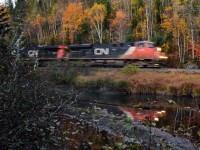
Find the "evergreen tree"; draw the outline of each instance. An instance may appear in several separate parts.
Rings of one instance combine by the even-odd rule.
[[[3,39],[9,30],[10,18],[8,14],[7,8],[4,7],[0,5],[0,40],[4,40]]]
[[[8,9],[5,7],[0,5],[0,75],[1,73],[0,78],[0,83],[2,83],[4,75],[6,76],[10,66],[9,59],[9,51],[7,49],[7,44],[5,39],[6,35],[8,35],[9,30],[10,32],[10,18],[8,13]]]
[[[159,24],[161,23],[161,14],[163,13],[163,9],[162,5],[161,0],[157,0],[155,1],[156,9],[156,23]]]

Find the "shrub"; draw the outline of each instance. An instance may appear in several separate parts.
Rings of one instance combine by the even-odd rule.
[[[110,88],[114,88],[115,84],[114,81],[112,81],[108,79],[98,79],[96,80],[89,80],[84,82],[83,84],[90,88],[105,88],[103,87]]]
[[[82,76],[79,76],[77,77],[76,77],[75,81],[74,79],[75,84],[77,87],[81,87],[85,86],[86,82],[83,77],[82,79]]]
[[[115,86],[117,89],[122,90],[127,90],[129,86],[128,81],[122,80],[118,80],[120,81],[116,81]]]
[[[194,85],[191,83],[184,83],[181,88],[182,90],[182,94],[187,96],[191,96],[193,93],[193,89]]]
[[[169,88],[169,93],[171,93],[171,95],[176,96],[178,96],[178,88],[176,86],[170,85]]]
[[[55,78],[56,82],[61,83],[73,83],[78,74],[79,73],[75,70],[77,69],[70,68],[69,69],[65,69],[62,71],[56,71],[55,76]]]
[[[82,75],[86,76],[90,75],[90,71],[89,67],[85,66],[84,67],[78,66],[71,66],[71,64],[66,64],[61,67],[61,68],[57,66],[52,66],[52,68],[50,68],[53,76],[53,79],[58,83],[72,83],[76,82],[76,78],[80,75]]]
[[[129,75],[131,75],[140,71],[140,68],[135,65],[131,64],[124,66],[121,70],[122,73]]]

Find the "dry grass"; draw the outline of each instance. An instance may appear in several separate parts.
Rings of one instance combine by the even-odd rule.
[[[90,76],[79,76],[78,79],[79,83],[76,84],[80,84],[84,85],[88,82],[99,80],[104,80],[111,81],[115,82],[121,80],[127,81],[129,84],[128,90],[135,94],[160,94],[164,95],[185,96],[200,96],[200,74],[189,74],[185,73],[169,72],[148,71],[144,72],[139,72],[135,74],[131,75],[125,75],[122,73],[116,70],[112,71],[112,70],[103,71],[99,70],[100,71],[95,72]]]

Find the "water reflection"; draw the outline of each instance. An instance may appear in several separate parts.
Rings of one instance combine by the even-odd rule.
[[[108,111],[111,106],[117,106],[117,109],[123,113],[130,117],[134,120],[143,122],[149,120],[156,123],[156,127],[161,128],[168,128],[168,130],[181,133],[184,130],[183,134],[190,132],[197,140],[200,136],[196,133],[200,130],[200,107],[199,109],[200,99],[198,98],[189,98],[181,97],[183,98],[166,97],[162,97],[140,96],[133,96],[121,95],[117,93],[95,92],[88,92],[83,94],[81,98],[83,101],[86,100],[95,103],[96,105],[100,104],[107,105],[106,109],[108,109]],[[115,113],[113,107],[110,110]],[[169,103],[172,101],[174,103]]]
[[[174,123],[175,117],[177,116],[176,120],[182,119],[183,121],[183,114],[182,112],[181,117],[176,113],[180,113],[181,110],[185,110],[184,114],[187,114],[191,109],[191,117],[193,113],[193,117],[194,116],[198,116],[199,112],[199,108],[200,100],[199,98],[194,99],[181,97],[183,98],[162,97],[146,96],[132,96],[122,95],[118,93],[111,93],[103,91],[103,92],[99,91],[97,92],[91,91],[87,91],[89,92],[82,93],[80,97],[80,100],[86,102],[90,102],[98,104],[99,103],[103,104],[120,106],[120,109],[126,113],[127,114],[132,114],[132,117],[137,120],[142,119],[140,120],[145,120],[145,117],[149,117],[153,121],[151,117],[149,116],[154,116],[159,119],[155,119],[153,120],[159,122],[157,126],[162,126],[170,123]],[[169,101],[174,101],[174,103],[170,105]],[[200,120],[196,117],[197,118],[192,120]]]
[[[126,108],[120,107],[120,111],[121,110],[129,117],[133,120],[138,121],[147,121],[158,122],[159,120],[159,118],[163,117],[165,115],[166,111],[164,110],[158,111],[160,110],[150,110],[136,109]]]

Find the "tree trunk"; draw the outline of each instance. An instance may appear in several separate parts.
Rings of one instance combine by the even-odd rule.
[[[191,32],[192,46],[192,58],[194,61],[195,56],[194,47],[194,31],[192,26],[191,28]]]

